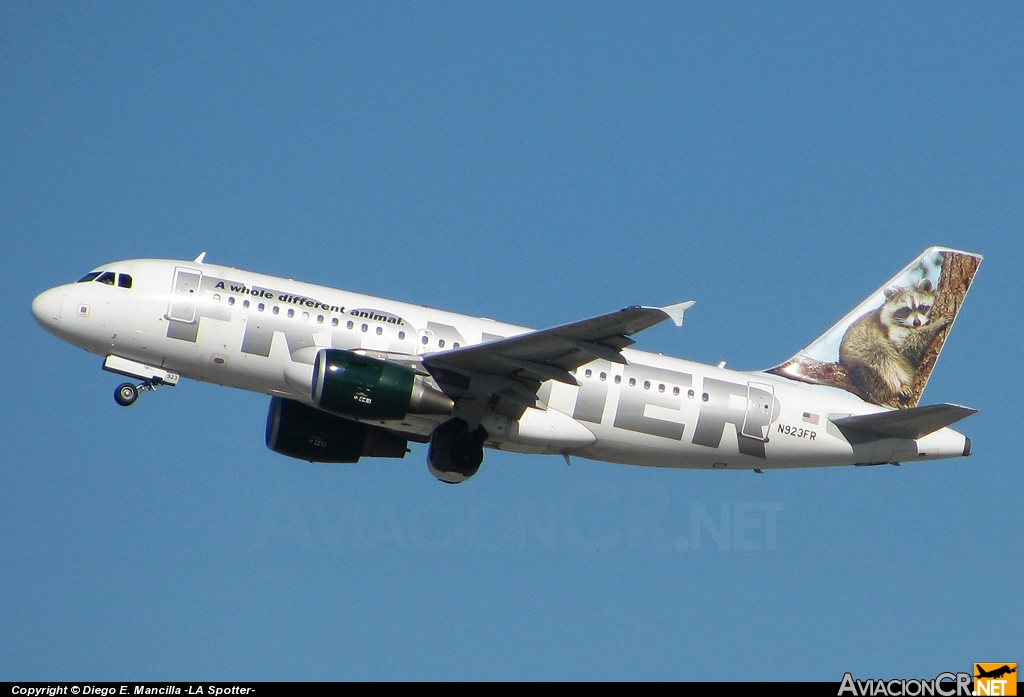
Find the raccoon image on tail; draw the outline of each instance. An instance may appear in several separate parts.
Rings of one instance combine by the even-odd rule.
[[[881,406],[896,408],[911,408],[917,406],[956,316],[960,309],[982,260],[981,255],[934,245],[927,249],[810,343],[787,360],[765,372],[801,382],[831,386]]]
[[[938,332],[952,322],[952,316],[932,317],[932,307],[935,301],[935,295],[931,281],[926,279],[911,286],[886,288],[884,292],[885,299],[880,307],[861,316],[847,329],[840,344],[839,358],[856,384],[880,404],[891,404],[909,398],[923,356]]]

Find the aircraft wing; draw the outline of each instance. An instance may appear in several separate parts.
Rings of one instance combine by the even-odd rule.
[[[527,389],[528,394],[519,389],[513,390],[531,402],[541,382],[555,380],[574,385],[579,384],[570,371],[597,358],[623,364],[627,363],[620,350],[635,343],[629,336],[668,319],[681,327],[684,311],[695,303],[691,301],[664,307],[631,306],[616,312],[548,329],[425,356],[422,363],[430,371],[453,371],[467,377],[481,376],[510,380]],[[501,385],[488,380],[480,380],[485,392],[502,393]]]

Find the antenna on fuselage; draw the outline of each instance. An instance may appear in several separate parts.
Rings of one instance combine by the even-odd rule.
[[[203,251],[194,259],[194,263],[203,263],[207,252]]]

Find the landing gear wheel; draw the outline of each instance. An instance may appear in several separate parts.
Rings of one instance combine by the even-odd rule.
[[[460,418],[455,418],[438,426],[432,435],[428,449],[428,468],[440,481],[451,484],[460,483],[473,476],[478,470],[483,459],[483,445],[487,437],[487,432],[481,427],[471,431],[466,421]]]
[[[117,387],[114,397],[116,402],[120,405],[125,407],[130,406],[137,400],[139,393],[138,388],[134,385],[130,383],[123,383]]]

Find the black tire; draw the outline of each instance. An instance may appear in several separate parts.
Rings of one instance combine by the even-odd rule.
[[[123,383],[116,388],[114,397],[116,402],[120,405],[125,407],[133,405],[138,397],[139,393],[137,387],[130,383]]]
[[[466,422],[458,417],[437,427],[432,435],[428,451],[428,467],[437,478],[446,483],[452,484],[459,483],[471,477],[478,471],[484,457],[483,446],[488,433],[481,427],[471,432]]]

